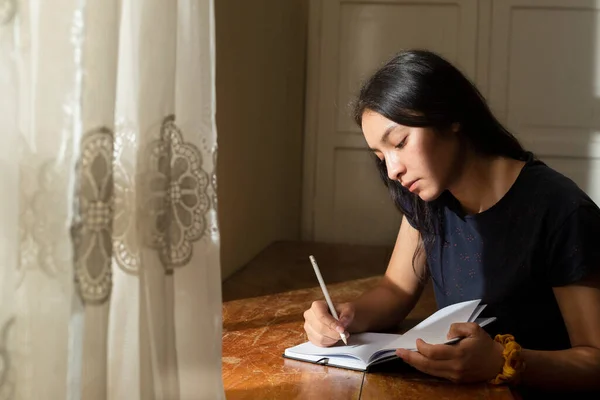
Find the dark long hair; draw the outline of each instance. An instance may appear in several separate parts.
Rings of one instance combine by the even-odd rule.
[[[524,159],[526,152],[516,138],[494,117],[481,93],[457,68],[440,56],[432,52],[424,50],[401,51],[373,74],[363,85],[354,106],[354,120],[361,127],[363,113],[367,110],[373,111],[401,125],[415,127],[429,127],[440,132],[448,131],[454,123],[458,123],[460,133],[473,150],[483,155],[496,156],[504,156],[516,159]],[[425,202],[416,195],[411,193],[394,180],[389,180],[386,164],[374,156],[381,176],[397,208],[410,219],[419,231],[426,250],[434,243],[436,233],[442,233],[444,196],[430,202]],[[416,257],[424,249],[420,245],[413,256],[413,268]]]

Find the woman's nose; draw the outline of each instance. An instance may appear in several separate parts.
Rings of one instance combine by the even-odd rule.
[[[386,167],[387,167],[388,176],[390,180],[396,180],[400,181],[401,176],[407,171],[403,163],[396,159],[392,158],[388,158],[386,162],[387,163]]]

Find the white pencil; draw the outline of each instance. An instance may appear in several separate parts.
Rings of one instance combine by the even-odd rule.
[[[335,319],[339,321],[339,318],[335,309],[332,302],[320,272],[320,270],[314,257],[310,254],[309,259],[312,265],[324,295],[330,311],[332,315]],[[340,336],[343,342],[347,345],[347,339],[345,333],[340,333]]]

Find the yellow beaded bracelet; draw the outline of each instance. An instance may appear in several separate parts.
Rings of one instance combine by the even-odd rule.
[[[503,335],[496,335],[494,340],[502,344],[504,348],[502,355],[505,361],[501,372],[495,378],[490,381],[491,384],[497,385],[507,383],[518,383],[522,373],[525,368],[525,364],[521,354],[521,347],[515,340],[514,336],[508,334]]]

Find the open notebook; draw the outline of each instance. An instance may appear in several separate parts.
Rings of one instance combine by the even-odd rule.
[[[451,325],[458,322],[475,322],[483,327],[496,319],[494,318],[481,319],[477,318],[486,306],[480,304],[480,300],[472,300],[451,305],[439,310],[407,332],[402,335],[396,334],[374,333],[370,332],[350,335],[347,346],[342,343],[328,348],[319,347],[309,342],[285,349],[284,357],[297,360],[344,368],[364,371],[373,365],[396,358],[395,349],[400,348],[416,351],[416,341],[419,337],[429,344],[449,344],[457,342],[458,338],[447,340],[447,334]]]

